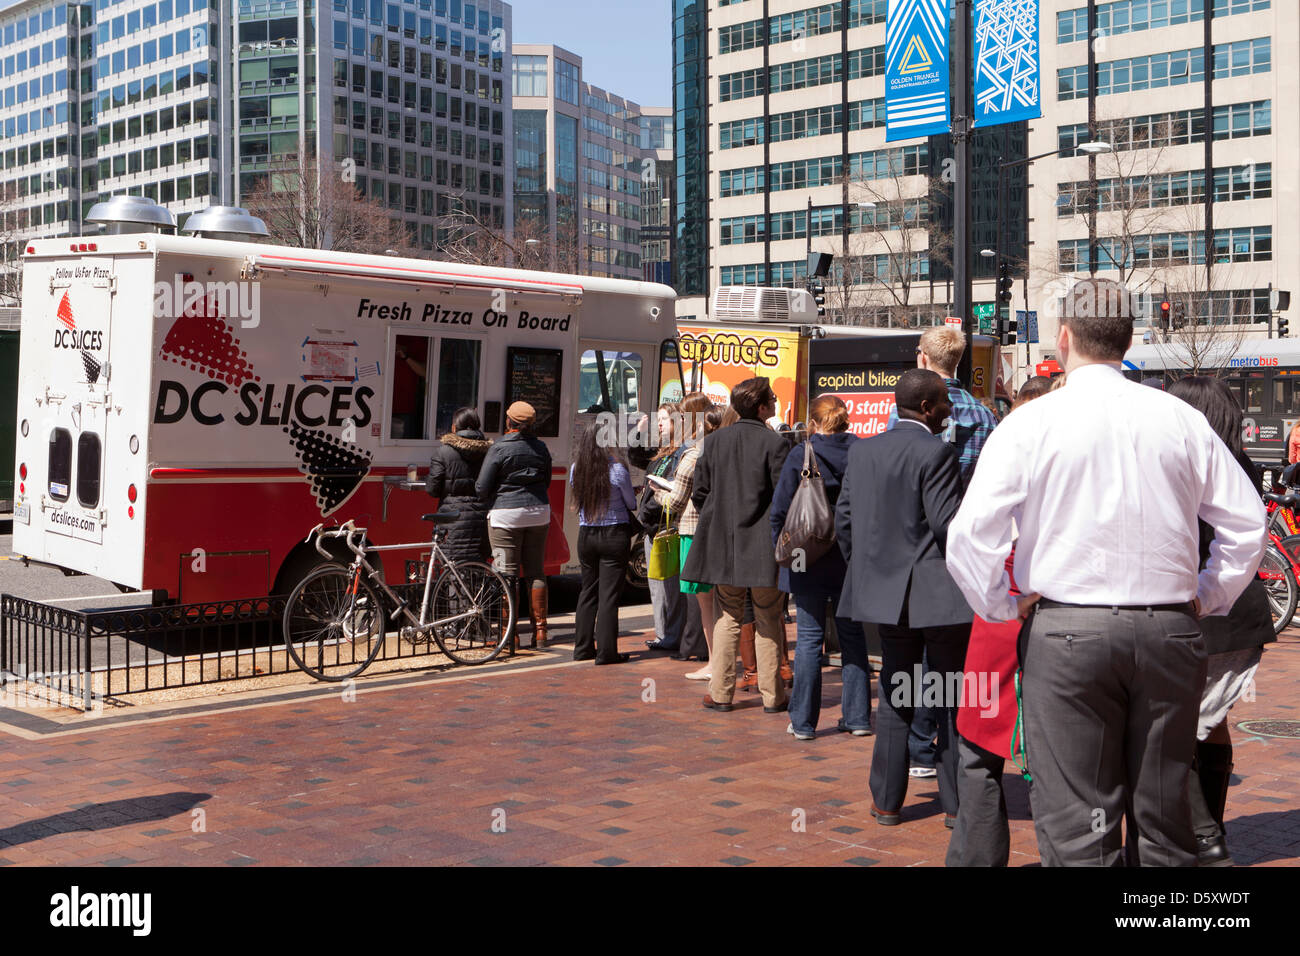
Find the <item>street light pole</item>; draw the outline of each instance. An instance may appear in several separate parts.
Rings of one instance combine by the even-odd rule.
[[[973,336],[971,297],[972,284],[970,267],[972,170],[970,140],[973,118],[973,104],[971,66],[971,0],[955,0],[954,103],[952,130],[955,166],[953,261],[954,289],[954,310],[960,319],[965,341],[965,346],[957,374],[960,381],[966,388],[971,386]]]

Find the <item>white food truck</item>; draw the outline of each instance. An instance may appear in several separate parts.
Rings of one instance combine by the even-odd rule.
[[[321,558],[303,539],[315,524],[356,520],[374,545],[427,539],[430,526],[419,520],[434,504],[422,490],[402,489],[411,465],[425,478],[431,440],[448,431],[452,414],[463,405],[477,408],[489,438],[501,435],[505,408],[518,399],[537,407],[537,431],[553,454],[548,574],[576,571],[576,517],[567,506],[566,479],[576,432],[606,406],[629,417],[654,408],[664,356],[675,357],[674,291],[657,284],[273,246],[260,242],[135,232],[89,238],[32,240],[25,244],[13,549],[22,556],[188,604],[284,593]],[[387,580],[402,581],[408,553],[384,552]]]

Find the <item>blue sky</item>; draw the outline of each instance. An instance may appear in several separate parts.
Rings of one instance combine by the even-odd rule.
[[[644,106],[671,106],[672,58],[671,0],[525,0],[512,0],[514,43],[553,43],[583,57],[583,77],[586,81]]]

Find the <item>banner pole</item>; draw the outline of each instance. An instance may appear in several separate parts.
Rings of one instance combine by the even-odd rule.
[[[955,294],[954,312],[961,318],[965,347],[957,375],[964,387],[971,388],[973,337],[972,283],[970,264],[972,170],[970,140],[973,119],[971,50],[972,42],[971,0],[955,0],[953,80],[954,112],[952,123],[952,139],[955,156],[953,267]]]

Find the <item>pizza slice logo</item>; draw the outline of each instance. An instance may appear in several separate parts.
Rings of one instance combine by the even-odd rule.
[[[197,314],[186,314],[177,318],[166,336],[160,351],[163,358],[185,367],[202,372],[211,379],[231,385],[241,385],[247,381],[259,381],[260,377],[255,374],[244,350],[226,322],[219,315]]]
[[[299,465],[299,471],[308,476],[311,489],[322,516],[327,517],[344,504],[358,488],[371,467],[372,454],[356,445],[341,440],[322,430],[305,428],[296,423],[292,423],[282,430],[288,435]]]
[[[65,291],[57,310],[57,318],[68,330],[76,331],[76,324],[68,292]]]

